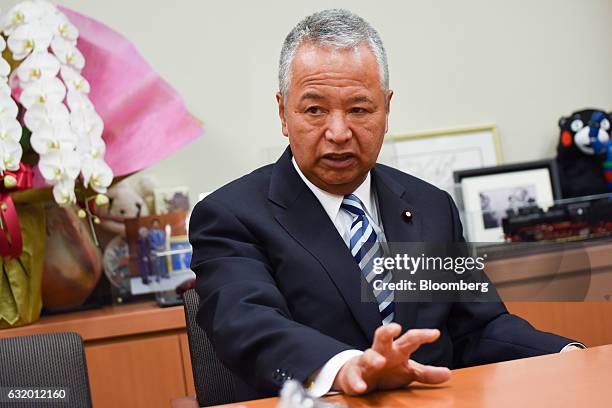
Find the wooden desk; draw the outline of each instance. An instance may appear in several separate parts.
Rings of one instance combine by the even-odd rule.
[[[612,406],[612,344],[585,350],[537,357],[462,369],[453,371],[451,380],[445,384],[438,386],[415,385],[405,390],[375,393],[364,397],[332,396],[328,400],[344,402],[349,407],[416,407],[420,408],[441,407],[467,408],[490,407],[507,407],[512,408],[535,407],[588,407],[592,408]],[[256,408],[276,407],[277,397],[226,406],[241,406]]]
[[[0,330],[0,338],[55,332],[70,331],[79,333],[84,340],[90,385],[94,407],[127,407],[166,408],[174,398],[195,394],[185,324],[183,306],[160,308],[153,302],[147,302],[118,306],[110,306],[99,309],[44,317],[33,325],[10,329]]]

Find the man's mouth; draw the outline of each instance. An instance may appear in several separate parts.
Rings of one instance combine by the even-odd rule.
[[[348,167],[354,164],[356,158],[354,154],[350,153],[330,153],[322,156],[321,160],[323,164],[329,167],[340,169]]]

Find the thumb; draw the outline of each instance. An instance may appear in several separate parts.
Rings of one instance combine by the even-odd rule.
[[[368,386],[364,377],[364,372],[360,364],[355,360],[351,360],[342,367],[337,376],[335,383],[341,391],[349,395],[358,395],[366,393],[368,390]]]

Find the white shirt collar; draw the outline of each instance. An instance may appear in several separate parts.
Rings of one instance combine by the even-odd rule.
[[[332,221],[336,219],[339,212],[344,197],[341,195],[332,194],[321,189],[308,180],[302,172],[297,164],[294,157],[292,157],[292,163],[297,172],[304,182],[317,198]],[[364,205],[366,213],[372,218],[374,218],[373,205],[371,190],[371,177],[369,171],[366,178],[355,190],[352,194],[356,195]]]

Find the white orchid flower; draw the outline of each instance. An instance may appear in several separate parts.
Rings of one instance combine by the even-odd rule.
[[[76,110],[71,112],[70,119],[71,126],[76,133],[82,137],[86,137],[101,138],[104,126],[103,122],[99,115],[94,110]]]
[[[95,112],[95,107],[86,94],[78,92],[72,91],[68,91],[66,100],[69,108],[72,112],[80,111],[91,112]]]
[[[20,81],[25,84],[32,81],[56,77],[60,69],[60,64],[57,58],[53,55],[45,51],[46,52],[37,52],[33,53],[24,60],[17,69],[16,71]]]
[[[32,134],[30,140],[33,149],[42,156],[53,150],[68,149],[74,150],[77,145],[78,137],[67,124],[66,125],[58,127],[43,126],[42,128]]]
[[[50,15],[57,14],[61,14],[54,4],[53,4],[46,0],[33,0],[34,5],[38,8],[37,13],[40,13],[38,18],[48,17]]]
[[[53,28],[54,34],[62,38],[72,44],[76,46],[77,39],[79,34],[77,27],[72,24],[66,17],[61,14],[57,14],[57,21]]]
[[[0,57],[0,81],[5,82],[7,82],[8,77],[10,73],[10,66],[7,61]]]
[[[47,182],[53,185],[53,196],[59,204],[76,204],[75,183],[81,172],[85,184],[101,194],[105,193],[113,180],[112,168],[103,160],[106,146],[102,138],[104,124],[89,97],[90,84],[80,73],[85,64],[85,59],[77,47],[78,29],[50,2],[43,0],[21,1],[0,19],[0,28],[8,37],[6,41],[0,36],[0,53],[8,46],[14,60],[26,59],[12,73],[8,63],[0,58],[0,171],[18,168],[22,153],[19,142],[23,128],[16,119],[19,110],[11,95],[13,89],[22,89],[19,101],[25,109],[23,121],[32,133],[30,143],[40,157],[38,165],[41,173]]]
[[[18,121],[14,118],[6,116],[8,117],[0,117],[0,144],[7,140],[12,141],[17,143],[20,141],[22,133],[22,128]]]
[[[7,36],[11,34],[17,26],[23,24],[25,20],[25,16],[19,11],[14,9],[17,7],[15,7],[5,14],[1,15],[0,26],[0,30]]]
[[[18,113],[18,108],[16,103],[10,95],[5,95],[4,93],[0,93],[0,117],[5,117],[16,118]]]
[[[75,45],[61,37],[55,36],[52,40],[50,45],[53,52],[57,57],[61,63],[69,66],[75,69],[80,72],[84,66],[85,60],[81,52],[77,49]]]
[[[9,96],[10,98],[11,93],[11,89],[9,85],[4,81],[0,79],[0,96]]]
[[[53,16],[61,14],[57,8],[52,4],[46,1],[23,1],[14,6],[14,7],[5,14],[0,22],[0,30],[1,28],[8,37],[17,27],[26,23],[34,22],[48,19]]]
[[[33,51],[41,52],[47,50],[53,37],[53,33],[45,26],[33,22],[18,26],[9,37],[7,42],[15,60],[21,60],[27,56]]]
[[[105,141],[100,137],[95,137],[84,135],[78,139],[77,144],[77,151],[81,157],[85,158],[86,157],[90,159],[103,159],[106,149]]]
[[[56,202],[61,205],[67,205],[76,203],[76,197],[74,189],[75,187],[75,180],[67,179],[62,179],[54,185],[53,190],[53,195]]]
[[[1,34],[0,37],[0,81],[5,82],[6,82],[6,79],[10,73],[10,66],[7,61],[2,58],[2,53],[6,47],[6,43]]]
[[[0,152],[2,163],[2,171],[6,170],[6,169],[15,171],[19,169],[19,165],[23,152],[21,145],[19,143],[12,140],[6,140],[0,144]]]
[[[38,165],[42,176],[49,182],[54,184],[64,179],[76,179],[81,169],[81,161],[76,151],[72,149],[61,149],[57,150],[50,150],[48,153],[41,156]]]
[[[0,26],[7,36],[11,34],[18,26],[39,19],[40,15],[40,8],[36,7],[32,1],[26,1],[19,3],[12,8],[5,14],[0,22]]]
[[[39,130],[42,126],[60,127],[70,122],[70,114],[67,108],[64,104],[58,103],[60,104],[35,104],[31,106],[31,108],[27,110],[24,116],[24,122],[30,131],[35,132]]]
[[[60,70],[60,74],[69,92],[73,91],[88,94],[90,91],[90,84],[80,73],[73,69],[65,65],[63,65]]]
[[[50,104],[61,104],[65,97],[66,93],[66,89],[63,83],[56,77],[51,78],[45,78],[31,83],[24,87],[20,97],[20,102],[26,109],[30,109],[35,104],[39,104],[43,105]]]
[[[104,160],[100,159],[90,159],[86,158],[83,160],[82,167],[83,182],[86,187],[89,185],[94,191],[102,194],[106,193],[108,188],[112,182],[113,178],[113,174],[112,170]]]
[[[78,37],[78,29],[54,6],[48,3],[51,7],[48,13],[40,20],[40,23],[46,25],[52,32],[56,36],[61,37],[75,45]]]

